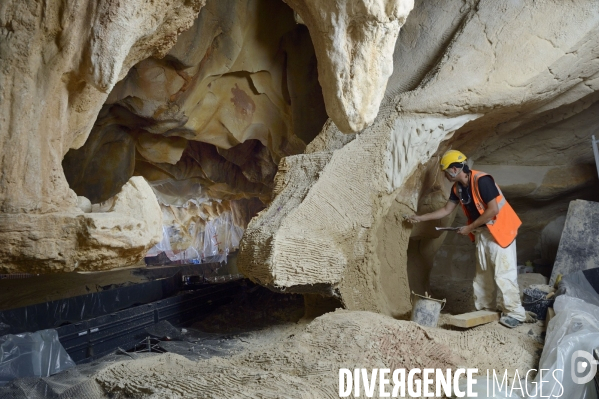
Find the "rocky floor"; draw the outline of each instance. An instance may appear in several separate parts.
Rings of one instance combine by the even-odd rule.
[[[406,368],[479,368],[479,375],[485,375],[486,370],[508,370],[510,376],[517,369],[521,374],[536,366],[542,349],[543,323],[525,324],[513,330],[507,329],[496,322],[466,330],[444,325],[445,314],[440,317],[440,328],[424,328],[416,324],[369,312],[337,310],[312,319],[305,318],[302,296],[277,294],[249,283],[245,290],[230,303],[192,326],[158,335],[171,335],[170,341],[161,345],[162,350],[173,348],[169,353],[134,353],[115,355],[45,379],[25,379],[16,381],[0,391],[0,397],[111,398],[338,398],[339,368]],[[454,309],[466,309],[468,291],[464,282],[464,288],[455,285],[450,303],[454,303]],[[443,293],[441,287],[436,287],[435,294]]]

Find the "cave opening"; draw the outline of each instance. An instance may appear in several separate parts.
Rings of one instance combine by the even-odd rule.
[[[103,107],[85,144],[67,153],[62,164],[67,181],[82,203],[91,202],[91,211],[101,211],[103,204],[117,195],[132,176],[141,176],[149,182],[160,204],[163,215],[164,240],[147,254],[151,258],[165,251],[171,260],[222,261],[239,246],[239,240],[249,220],[270,202],[279,161],[283,157],[301,153],[320,131],[327,117],[318,76],[315,52],[306,26],[295,22],[292,9],[279,0],[258,0],[249,2],[229,1],[208,1],[190,29],[182,33],[169,53],[161,59],[150,57],[134,65],[122,80],[115,85]]]

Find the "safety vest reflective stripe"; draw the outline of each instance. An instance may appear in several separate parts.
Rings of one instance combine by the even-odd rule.
[[[500,195],[496,197],[499,212],[495,217],[486,224],[497,243],[504,248],[510,245],[516,237],[521,222],[517,215],[507,201],[498,185],[495,184]],[[479,191],[478,179],[487,175],[485,172],[471,170],[470,184],[472,188],[472,197],[478,210],[482,214],[487,209],[487,204],[483,201]],[[454,194],[459,198],[464,212],[468,219],[470,225],[473,221],[470,216],[465,205],[461,203],[461,197],[458,193],[458,182],[453,187]],[[471,241],[474,241],[474,236],[470,234]]]

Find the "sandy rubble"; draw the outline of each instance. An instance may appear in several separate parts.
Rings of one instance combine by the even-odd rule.
[[[315,319],[311,323],[299,322],[277,327],[277,333],[256,335],[246,349],[232,356],[213,358],[196,362],[179,355],[171,353],[134,360],[130,359],[115,363],[96,374],[95,379],[111,397],[178,398],[194,397],[213,398],[338,398],[339,368],[374,368],[406,369],[421,368],[479,368],[479,376],[488,370],[507,370],[510,376],[517,368],[521,375],[536,365],[542,348],[539,337],[542,327],[540,322],[534,325],[525,324],[513,330],[506,329],[495,322],[465,331],[453,331],[440,328],[424,328],[412,322],[396,320],[390,317],[364,311],[338,310]]]

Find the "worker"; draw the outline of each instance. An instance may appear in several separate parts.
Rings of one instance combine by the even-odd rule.
[[[440,169],[445,173],[445,177],[454,184],[448,201],[444,207],[430,213],[408,217],[408,221],[413,223],[440,219],[450,214],[460,202],[469,224],[458,228],[457,233],[471,238],[476,244],[476,272],[473,284],[475,306],[477,310],[501,310],[500,324],[513,329],[523,322],[536,322],[535,314],[525,312],[521,303],[517,277],[516,238],[521,221],[506,200],[492,177],[486,173],[469,169],[466,156],[458,150],[449,150],[440,159]]]

